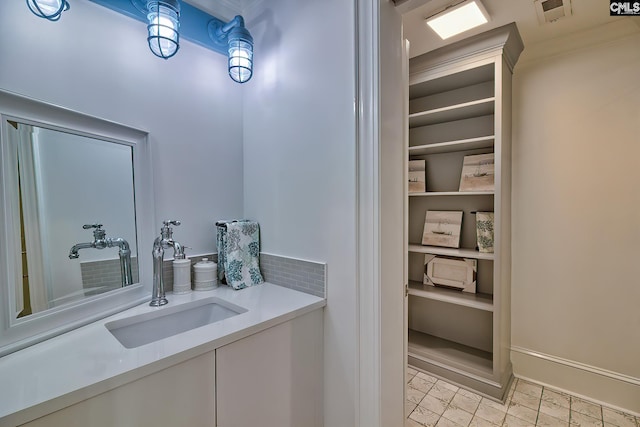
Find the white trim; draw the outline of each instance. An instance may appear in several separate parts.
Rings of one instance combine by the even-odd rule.
[[[620,373],[604,369],[594,366],[571,360],[543,353],[517,346],[512,346],[510,350],[523,354],[555,363],[584,371],[611,379],[627,383],[636,386],[640,386],[640,378],[635,377]]]
[[[379,7],[378,2],[357,0],[355,5],[356,85],[356,137],[357,163],[356,167],[357,197],[356,215],[357,225],[357,312],[356,325],[359,339],[355,363],[358,368],[356,375],[357,386],[356,395],[356,426],[380,427],[380,352],[380,300],[379,243],[380,239],[379,216],[379,115],[378,61]]]

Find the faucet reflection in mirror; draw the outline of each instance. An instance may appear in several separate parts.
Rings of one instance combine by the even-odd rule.
[[[95,223],[93,224],[85,224],[82,229],[94,229],[93,234],[94,238],[94,242],[79,243],[74,245],[70,250],[69,255],[69,259],[79,259],[79,250],[89,248],[100,249],[115,247],[119,247],[120,267],[122,287],[124,287],[132,284],[131,257],[131,253],[129,245],[127,241],[121,237],[115,238],[106,238],[106,231],[102,228],[102,224]]]
[[[164,249],[172,247],[174,251],[174,259],[184,259],[185,255],[184,251],[185,247],[173,239],[173,229],[169,226],[173,225],[178,227],[181,223],[177,220],[165,220],[161,229],[161,234],[154,241],[152,253],[153,255],[153,279],[152,298],[149,306],[161,306],[169,303],[165,296],[163,273],[162,269],[164,257]]]
[[[135,283],[138,277],[137,258],[130,255],[136,252],[135,200],[133,190],[132,150],[129,146],[7,119],[7,139],[3,143],[7,154],[2,159],[9,199],[17,221],[13,225],[15,238],[9,238],[6,243],[22,256],[16,258],[16,269],[22,272],[22,280],[16,284],[15,312],[19,318]],[[73,247],[69,257],[61,247],[71,248],[76,242],[85,240],[76,225],[79,218],[101,216],[122,238],[107,240],[105,230],[96,227],[93,242]],[[119,247],[120,265],[111,254],[85,254],[81,263],[71,261],[82,247]]]

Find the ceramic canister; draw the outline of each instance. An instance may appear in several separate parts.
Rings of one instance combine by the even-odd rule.
[[[213,289],[217,287],[217,264],[211,261],[207,258],[203,258],[202,260],[194,265],[195,278],[194,283],[194,289],[198,291],[199,290],[208,290]]]

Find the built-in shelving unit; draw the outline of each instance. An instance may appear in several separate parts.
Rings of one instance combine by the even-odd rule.
[[[510,157],[511,77],[512,69],[523,47],[515,23],[411,59],[409,85],[409,140],[407,150],[407,160],[426,160],[426,192],[408,193],[407,231],[408,313],[408,361],[410,365],[501,400],[513,376],[509,355],[510,337]],[[477,260],[476,293],[423,284],[425,255]],[[425,215],[428,210],[454,210],[463,212],[460,248],[421,246]],[[494,191],[458,192],[464,157],[468,155],[494,153]],[[477,251],[475,216],[476,211],[494,211],[494,253]]]

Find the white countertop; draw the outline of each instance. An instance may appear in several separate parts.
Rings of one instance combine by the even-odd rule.
[[[0,426],[21,424],[166,368],[319,308],[326,304],[324,299],[268,283],[236,291],[225,285],[210,291],[202,291],[179,295],[168,294],[169,304],[159,308],[151,307],[146,303],[0,358]],[[214,296],[249,310],[244,313],[136,348],[127,349],[106,329],[105,324],[110,321],[166,308]]]

